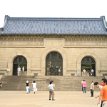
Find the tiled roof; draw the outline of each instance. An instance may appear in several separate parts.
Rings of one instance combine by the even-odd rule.
[[[99,18],[27,18],[23,17],[25,18],[19,17],[12,17],[6,16],[5,19],[5,23],[3,29],[2,34],[107,34],[107,31],[105,17],[103,16]]]

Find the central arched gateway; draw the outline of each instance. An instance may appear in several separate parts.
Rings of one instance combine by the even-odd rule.
[[[89,76],[96,76],[96,63],[93,57],[89,56],[86,56],[82,59],[81,64],[81,69],[82,73],[81,71],[83,77],[84,73],[86,77],[86,75]]]
[[[25,74],[25,71],[27,71],[27,61],[25,57],[21,55],[18,55],[18,56],[14,58],[13,63],[13,75],[18,75],[18,68],[19,66],[21,71],[20,72],[24,74]]]
[[[61,54],[55,51],[51,52],[46,56],[46,70],[45,75],[46,75],[49,76],[47,75],[58,76],[56,75],[62,76],[63,74],[63,60]]]

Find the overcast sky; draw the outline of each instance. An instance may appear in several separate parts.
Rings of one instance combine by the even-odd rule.
[[[12,17],[67,17],[80,18],[78,17],[87,18],[96,18],[101,16],[105,16],[107,20],[107,0],[0,0],[0,27],[3,26],[4,22],[4,16],[7,15],[11,16]]]

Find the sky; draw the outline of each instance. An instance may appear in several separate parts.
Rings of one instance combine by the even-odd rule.
[[[5,15],[9,15],[11,17],[62,17],[79,18],[99,18],[101,16],[105,16],[106,20],[107,18],[107,0],[0,0],[0,27],[3,27],[4,23],[4,19]]]

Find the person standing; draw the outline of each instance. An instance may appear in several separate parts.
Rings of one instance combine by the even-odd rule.
[[[81,82],[81,88],[83,92],[83,79]]]
[[[27,79],[26,84],[26,93],[29,94],[30,92],[29,81]]]
[[[102,105],[100,106],[105,107],[107,107],[107,80],[105,79],[103,79],[104,84],[105,82],[105,87],[104,85],[100,92],[100,97]]]
[[[83,89],[83,93],[86,93],[87,84],[85,80],[83,80],[82,85]]]
[[[37,90],[37,85],[35,81],[35,79],[32,84],[32,86],[34,94],[35,94],[35,93]]]
[[[18,76],[20,76],[21,72],[21,68],[22,67],[18,66],[17,71]]]
[[[90,89],[91,97],[95,96],[94,95],[94,82],[92,81],[90,85]]]
[[[3,84],[1,80],[0,82],[0,88],[2,88],[2,84]]]
[[[22,72],[26,71],[25,70],[24,65],[22,68]]]
[[[50,81],[49,86],[48,84],[49,94],[49,100],[52,100],[50,99],[55,100],[54,97],[54,86],[53,81]]]
[[[86,71],[87,73],[86,69],[83,69],[82,74],[82,76],[86,76]]]
[[[91,69],[91,76],[94,76],[94,71],[95,70]]]
[[[99,82],[94,82],[94,86],[98,86],[96,87],[99,88],[100,92],[103,87],[100,83],[99,85]],[[100,100],[100,95],[99,94],[94,98],[98,98],[98,102],[97,105],[100,105],[98,106],[102,107],[101,98]]]

